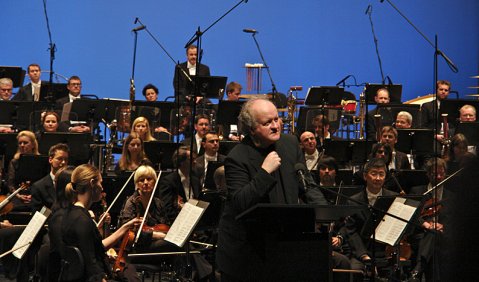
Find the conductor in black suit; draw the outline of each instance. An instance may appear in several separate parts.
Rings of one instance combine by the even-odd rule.
[[[56,172],[61,168],[68,165],[69,149],[68,145],[59,143],[60,144],[53,145],[49,150],[49,161],[51,169],[49,174],[32,184],[31,190],[32,198],[31,205],[33,212],[40,211],[43,206],[46,206],[47,208],[51,208],[56,199],[56,191],[54,185],[54,180]]]
[[[192,80],[192,76],[210,76],[210,70],[208,66],[203,64],[196,64],[197,62],[198,48],[194,45],[189,45],[186,51],[187,61],[178,65],[175,69],[173,84],[175,92],[175,97],[178,97],[181,103],[188,102],[189,100],[189,95],[193,94],[194,87],[190,80],[185,73],[189,75]],[[196,97],[196,104],[201,100],[201,97]]]
[[[237,221],[235,217],[258,203],[268,203],[297,204],[301,200],[308,203],[319,204],[327,204],[323,194],[319,191],[310,174],[306,171],[306,180],[308,188],[302,186],[294,168],[295,164],[300,163],[304,164],[304,155],[295,136],[280,134],[280,122],[276,107],[269,101],[261,99],[253,99],[244,104],[239,116],[240,131],[246,135],[242,142],[234,147],[225,160],[225,172],[228,194],[223,213],[219,226],[218,246],[216,256],[219,269],[222,274],[222,281],[264,281],[268,276],[263,267],[267,260],[264,256],[264,251],[258,243],[253,230],[249,229],[244,222]]]

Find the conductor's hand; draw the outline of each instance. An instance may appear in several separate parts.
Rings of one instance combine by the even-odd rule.
[[[272,151],[265,158],[261,167],[270,174],[278,169],[281,164],[281,159],[277,153],[278,152]]]

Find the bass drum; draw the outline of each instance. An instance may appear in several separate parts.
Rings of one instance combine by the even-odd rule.
[[[412,104],[421,105],[428,102],[433,101],[434,99],[435,94],[429,94],[427,95],[418,97],[411,100],[405,101],[404,104]]]

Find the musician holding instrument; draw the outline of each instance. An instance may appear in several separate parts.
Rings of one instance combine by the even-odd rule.
[[[105,251],[121,239],[123,235],[136,225],[140,223],[141,219],[135,218],[125,223],[113,233],[103,240],[95,223],[91,218],[88,210],[94,202],[100,201],[103,188],[101,187],[102,178],[98,169],[88,164],[84,164],[79,166],[72,172],[71,181],[66,187],[66,208],[62,220],[61,238],[66,246],[75,246],[80,250],[85,264],[83,281],[104,281],[111,278],[111,267],[106,259]],[[128,279],[128,281],[139,281],[135,268],[131,265],[127,264],[120,275]]]
[[[119,224],[122,225],[135,218],[139,215],[143,216],[145,212],[151,197],[153,197],[145,219],[143,230],[141,231],[137,245],[137,251],[141,250],[146,251],[158,251],[169,244],[163,240],[169,228],[174,219],[167,216],[166,210],[163,201],[158,197],[152,194],[157,178],[156,171],[150,166],[146,165],[142,165],[137,168],[134,177],[135,191],[126,201],[120,213],[119,220]]]
[[[440,110],[441,102],[447,98],[451,87],[451,83],[446,80],[438,80],[436,83],[436,100],[424,103],[421,107],[421,128],[434,129],[438,130],[436,136],[435,134],[435,139],[440,142],[444,142],[444,134],[440,134],[442,118],[441,119]]]

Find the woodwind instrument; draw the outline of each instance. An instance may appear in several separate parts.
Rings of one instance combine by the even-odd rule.
[[[448,158],[449,146],[451,141],[449,138],[448,118],[448,114],[446,113],[445,113],[441,115],[443,120],[443,127],[442,125],[443,131],[444,140],[442,143],[442,150],[441,154],[442,158]]]
[[[364,124],[365,124],[366,111],[365,94],[364,90],[362,91],[360,95],[360,104],[359,123],[360,123],[359,138],[360,140],[364,140],[365,138]]]
[[[374,120],[376,131],[376,138],[377,142],[380,142],[381,138],[382,125],[381,124],[381,115],[379,114],[375,114],[374,116]]]

